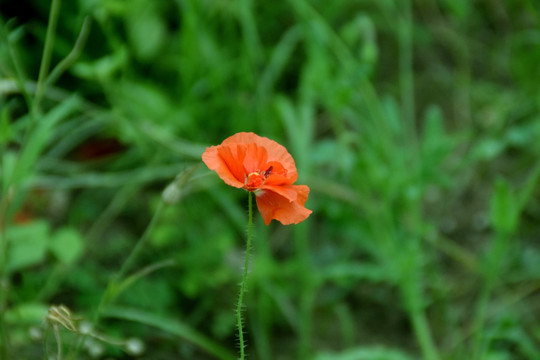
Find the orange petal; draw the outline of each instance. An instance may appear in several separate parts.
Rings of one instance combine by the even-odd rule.
[[[260,189],[265,190],[267,190],[276,193],[281,196],[285,198],[289,201],[297,201],[298,195],[297,187],[301,185],[281,185],[279,186],[269,185],[265,183],[264,185],[260,186]]]
[[[243,164],[245,172],[248,174],[259,171],[264,171],[263,167],[266,165],[268,156],[267,152],[265,148],[254,143],[247,144],[246,155]]]
[[[285,147],[272,140],[265,137],[262,137],[250,132],[242,132],[233,135],[222,142],[222,145],[226,145],[235,143],[242,144],[248,144],[252,143],[265,148],[268,156],[267,162],[275,161],[281,163],[287,171],[287,175],[290,179],[294,179],[290,182],[293,183],[297,180],[297,171],[294,160]],[[263,170],[262,168],[257,170]]]
[[[284,225],[297,224],[305,220],[312,212],[312,211],[304,207],[310,189],[304,185],[299,185],[297,186],[292,186],[297,193],[296,200],[292,201],[289,200],[285,197],[271,190],[267,189],[261,190],[256,197],[257,205],[266,225],[267,225],[274,219],[279,221]]]
[[[247,151],[246,146],[242,144],[233,144],[235,145],[223,146],[218,147],[218,153],[225,163],[231,172],[237,180],[243,183],[245,180],[246,173],[243,164]]]
[[[272,167],[272,170],[265,182],[265,184],[278,186],[285,185],[289,185],[294,183],[297,179],[296,174],[292,174],[295,176],[291,176],[284,168],[282,164],[275,161],[273,161],[266,164],[264,168],[268,169],[268,168]]]
[[[304,206],[307,201],[310,190],[308,186],[304,185],[296,185],[295,187],[297,192],[298,198],[297,196],[297,201],[300,205]]]
[[[230,146],[213,146],[206,149],[202,156],[202,159],[209,169],[215,171],[222,180],[227,184],[234,187],[241,188],[244,184],[244,177],[243,162],[245,155],[245,146],[238,146],[234,147]]]

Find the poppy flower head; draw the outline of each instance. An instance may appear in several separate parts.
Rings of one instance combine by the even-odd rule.
[[[298,176],[294,160],[285,147],[270,139],[251,133],[242,132],[227,138],[221,145],[208,147],[203,154],[202,159],[209,169],[215,171],[226,184],[238,188],[242,188],[255,194],[258,208],[267,226],[273,218],[284,224],[299,223],[307,218],[312,212],[304,207],[310,189],[304,185],[293,185]]]

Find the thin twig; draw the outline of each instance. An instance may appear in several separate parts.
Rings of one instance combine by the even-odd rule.
[[[84,20],[81,30],[74,46],[70,53],[61,61],[57,64],[55,68],[52,70],[45,83],[46,87],[47,87],[55,83],[60,76],[73,64],[80,55],[83,49],[89,34],[91,25],[91,19],[87,16]]]
[[[52,0],[52,3],[49,17],[49,21],[47,29],[44,48],[39,71],[36,93],[32,107],[32,113],[35,114],[39,113],[39,109],[40,103],[46,88],[46,80],[52,55],[55,37],[55,34],[59,16],[61,0]]]

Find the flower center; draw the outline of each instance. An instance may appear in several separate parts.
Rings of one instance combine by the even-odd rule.
[[[248,191],[252,191],[262,186],[268,177],[272,172],[274,166],[270,166],[267,170],[263,171],[258,170],[247,175],[245,178],[244,188],[248,190]]]

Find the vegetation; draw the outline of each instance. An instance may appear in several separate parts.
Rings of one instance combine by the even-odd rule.
[[[250,270],[244,304],[246,353],[250,359],[377,360],[539,359],[540,349],[540,229],[540,65],[540,6],[533,1],[398,0],[289,0],[285,1],[221,0],[81,0],[77,1],[1,0],[0,15],[0,359],[235,359],[238,353],[235,308],[245,249],[248,193],[228,187],[201,163],[203,150],[237,132],[250,131],[282,143],[295,158],[300,182],[312,189],[306,205],[314,213],[299,225],[266,224],[255,213]]]

